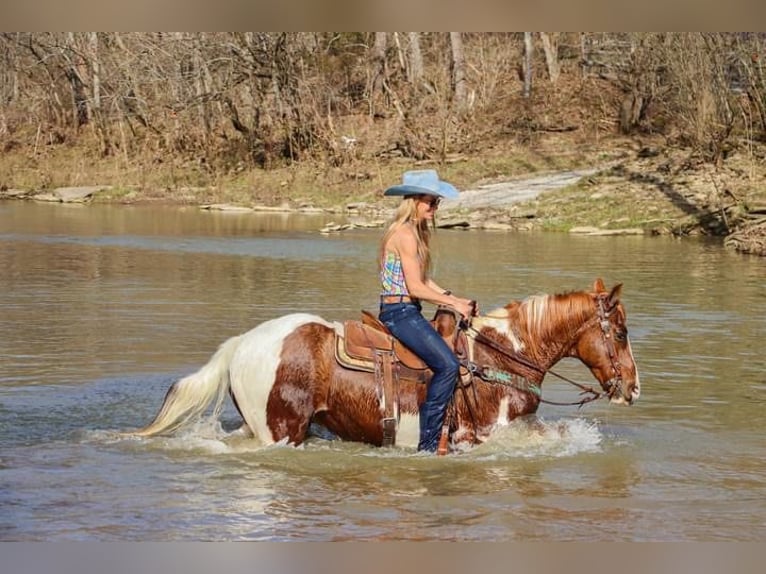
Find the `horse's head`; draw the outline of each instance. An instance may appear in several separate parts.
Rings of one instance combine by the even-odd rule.
[[[623,284],[618,284],[607,292],[602,279],[596,279],[591,297],[593,301],[594,311],[593,319],[587,322],[581,334],[570,351],[570,355],[579,358],[591,371],[609,397],[611,402],[621,404],[631,404],[640,397],[640,382],[629,339],[626,323],[626,312],[619,298]]]

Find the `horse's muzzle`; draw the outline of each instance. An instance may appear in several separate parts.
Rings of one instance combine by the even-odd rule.
[[[609,380],[605,385],[608,390],[606,393],[609,399],[610,403],[628,406],[632,405],[640,396],[640,387],[634,383],[625,383],[621,377],[616,377]]]

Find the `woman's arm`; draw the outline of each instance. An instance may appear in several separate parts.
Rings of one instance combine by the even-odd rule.
[[[449,290],[444,289],[437,284],[433,279],[429,278],[426,279],[426,284],[432,289],[438,292],[445,294],[449,294],[452,292]]]
[[[474,301],[457,297],[441,288],[432,279],[424,279],[423,272],[417,253],[417,239],[413,231],[406,227],[402,227],[393,238],[393,246],[397,251],[402,264],[402,268],[408,291],[412,297],[427,301],[433,304],[450,306],[454,308],[465,317],[470,317],[474,312]]]

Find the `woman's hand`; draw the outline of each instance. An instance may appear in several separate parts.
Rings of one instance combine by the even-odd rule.
[[[478,305],[476,301],[468,299],[453,297],[454,301],[452,305],[465,319],[469,319],[473,316],[478,314]]]

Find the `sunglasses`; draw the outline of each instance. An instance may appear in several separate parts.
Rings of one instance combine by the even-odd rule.
[[[434,208],[432,209],[438,208],[442,198],[430,196],[420,197],[420,201],[428,204],[429,208]]]

